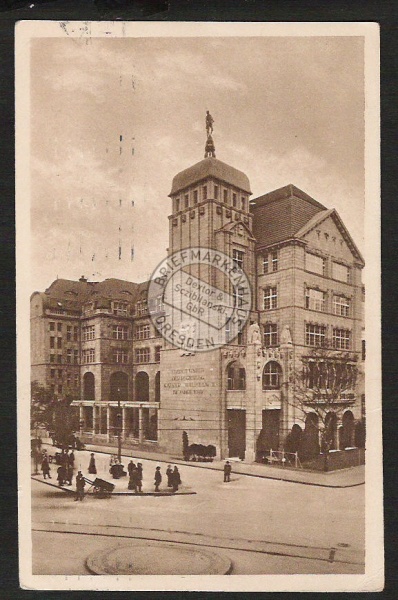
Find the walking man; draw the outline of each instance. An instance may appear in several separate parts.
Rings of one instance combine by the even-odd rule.
[[[75,501],[79,501],[78,500],[82,501],[84,497],[84,493],[85,481],[81,471],[78,471],[78,474],[76,478],[76,496]]]
[[[46,479],[46,475],[49,478],[51,478],[50,472],[50,468],[48,459],[47,455],[43,455],[43,457],[41,467],[43,474],[43,478]]]
[[[168,481],[167,485],[168,487],[172,487],[172,478],[173,470],[171,466],[172,465],[168,465],[166,472],[167,477]]]
[[[224,482],[230,482],[230,477],[232,469],[231,465],[229,461],[226,461],[226,462],[224,466]]]
[[[172,483],[172,491],[174,492],[178,491],[179,486],[181,483],[181,479],[180,474],[176,465],[173,470],[171,479]]]
[[[143,468],[142,463],[138,463],[137,466],[137,485],[139,493],[142,493],[142,488],[143,472]]]
[[[155,492],[158,492],[159,490],[159,486],[162,480],[162,476],[160,470],[160,466],[157,466],[155,472],[155,482],[154,480],[155,486]]]

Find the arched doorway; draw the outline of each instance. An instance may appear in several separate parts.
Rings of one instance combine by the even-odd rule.
[[[149,401],[149,375],[145,372],[138,372],[135,379],[135,400],[139,402],[145,402]]]
[[[337,447],[337,417],[335,413],[329,411],[325,418],[325,427],[324,444],[325,448],[321,449],[326,451],[326,444],[329,450],[335,450]]]
[[[160,402],[161,391],[160,384],[160,371],[158,371],[155,376],[155,402]]]
[[[113,401],[128,401],[128,375],[123,372],[116,372],[111,374],[110,379],[110,400]]]
[[[304,431],[302,437],[302,441],[300,445],[299,453],[300,459],[304,460],[308,460],[315,457],[319,454],[320,449],[319,444],[319,421],[318,416],[314,413],[309,413],[306,418]]]
[[[342,423],[340,440],[340,444],[341,450],[352,446],[354,442],[354,417],[352,412],[348,410],[344,414],[342,419]]]
[[[85,400],[94,401],[95,399],[95,379],[94,374],[90,372],[86,372],[83,377],[83,399]]]

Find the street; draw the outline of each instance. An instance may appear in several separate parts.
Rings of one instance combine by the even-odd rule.
[[[364,566],[364,485],[342,489],[326,488],[248,476],[232,473],[231,483],[223,483],[223,472],[178,464],[182,481],[181,492],[196,492],[196,495],[157,496],[112,496],[107,499],[99,499],[89,495],[81,502],[74,502],[74,496],[38,481],[32,482],[33,574],[87,575],[86,558],[98,550],[112,549],[121,545],[163,544],[171,542],[180,546],[193,545],[199,550],[212,550],[232,561],[232,574],[363,573]],[[143,491],[154,491],[153,476],[158,463],[152,460],[138,459],[143,465]],[[109,455],[96,453],[98,477],[112,481],[109,472]],[[86,451],[76,452],[75,473],[80,468],[86,476],[90,453]],[[160,462],[163,478],[161,489],[167,489],[166,464]],[[117,489],[127,489],[128,477],[116,481]],[[162,574],[162,564],[152,564],[150,573]],[[52,465],[52,483],[56,485],[56,466]],[[128,458],[122,461],[127,466]]]

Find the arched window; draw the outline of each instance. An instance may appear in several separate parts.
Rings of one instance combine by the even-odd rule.
[[[149,375],[145,372],[138,372],[135,379],[135,400],[141,402],[145,402],[149,401]]]
[[[89,372],[88,372],[84,374],[83,379],[83,394],[84,400],[88,400],[93,401],[95,400],[95,378],[93,373]]]
[[[161,395],[160,386],[160,374],[159,370],[156,374],[155,379],[155,400],[156,402],[160,402],[160,393]]]
[[[246,390],[246,385],[245,370],[239,362],[235,361],[228,366],[227,371],[227,390]]]
[[[273,389],[278,389],[281,387],[282,377],[282,371],[280,365],[274,361],[269,361],[265,366],[263,372],[263,377],[262,386],[264,390]]]
[[[354,442],[354,436],[355,424],[354,417],[353,413],[348,409],[344,414],[342,418],[342,425],[340,437],[340,445],[342,449],[344,449],[352,446]]]
[[[128,401],[128,375],[123,372],[116,372],[111,374],[110,379],[110,400],[113,401]]]

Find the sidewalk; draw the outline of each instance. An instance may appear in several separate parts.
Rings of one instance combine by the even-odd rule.
[[[363,465],[346,469],[327,472],[315,472],[302,469],[298,470],[256,463],[248,463],[231,461],[233,472],[247,476],[278,480],[305,485],[334,488],[348,488],[365,484],[365,469]],[[174,456],[164,453],[139,450],[134,448],[122,451],[123,457],[129,458],[133,457],[152,461],[185,466],[195,468],[202,468],[223,471],[225,461],[202,462],[188,462]],[[115,454],[115,447],[91,444],[86,444],[86,450],[98,453]]]

